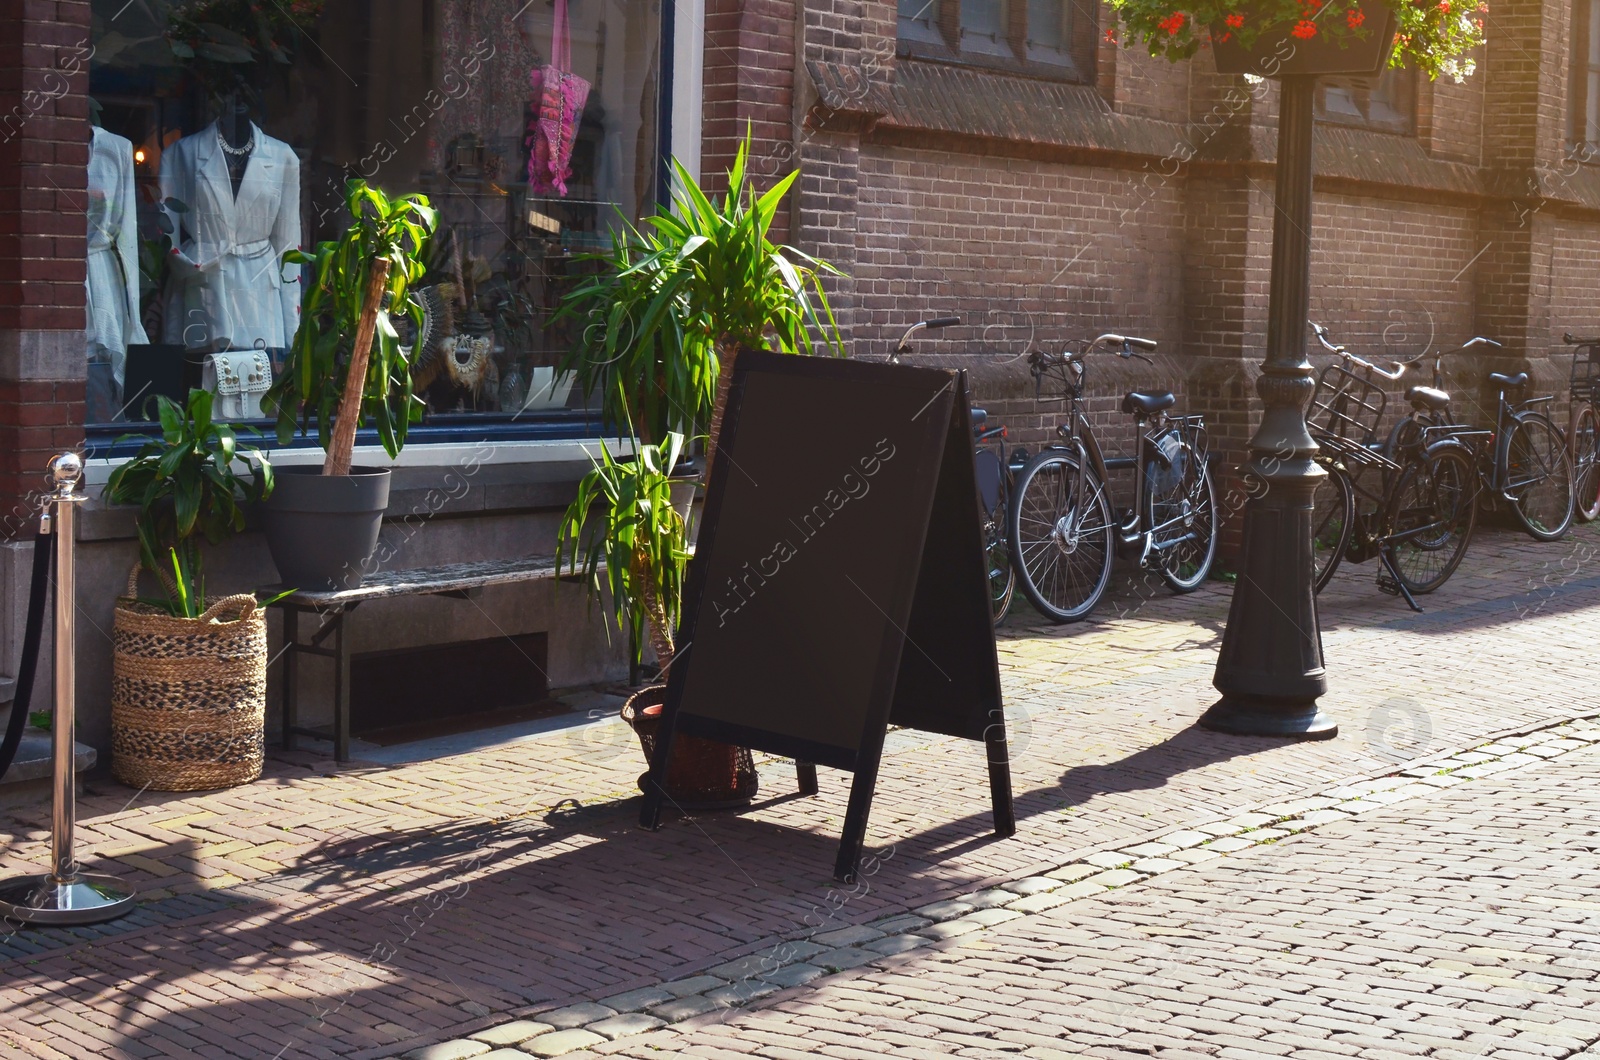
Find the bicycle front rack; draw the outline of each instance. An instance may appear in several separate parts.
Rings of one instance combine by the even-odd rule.
[[[1600,345],[1590,344],[1581,344],[1574,350],[1573,361],[1570,377],[1572,397],[1577,400],[1595,402],[1600,396],[1600,352]]]
[[[1387,393],[1369,380],[1351,372],[1341,364],[1335,363],[1327,366],[1320,375],[1314,395],[1308,421],[1313,428],[1332,438],[1345,439],[1363,446],[1369,445],[1377,440],[1377,430],[1386,407]]]

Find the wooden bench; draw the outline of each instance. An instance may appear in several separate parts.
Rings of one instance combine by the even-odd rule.
[[[426,595],[469,599],[488,587],[555,578],[557,564],[554,556],[544,556],[518,560],[475,562],[405,570],[379,571],[366,576],[360,588],[334,591],[295,591],[272,604],[284,610],[283,746],[292,751],[297,734],[327,739],[329,733],[299,726],[299,656],[312,655],[334,660],[334,717],[332,735],[336,762],[349,760],[350,654],[345,630],[346,616],[367,601]],[[304,612],[318,615],[323,620],[305,643],[300,641],[299,618]],[[269,597],[284,590],[282,586],[261,589],[261,595]]]

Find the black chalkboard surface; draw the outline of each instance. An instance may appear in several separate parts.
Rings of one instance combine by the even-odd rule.
[[[997,660],[979,518],[965,378],[960,372],[746,351],[737,360],[686,588],[681,627],[641,824],[658,825],[665,764],[676,732],[723,741],[855,773],[835,875],[848,879],[859,859],[886,728],[891,723],[985,742],[996,832],[1014,833]]]

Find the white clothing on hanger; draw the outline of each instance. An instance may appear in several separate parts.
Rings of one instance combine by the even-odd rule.
[[[298,325],[300,310],[299,266],[282,266],[282,253],[300,244],[300,163],[292,148],[251,125],[254,143],[236,197],[215,122],[198,133],[180,140],[164,152],[159,170],[162,199],[174,198],[189,207],[186,213],[168,211],[174,225],[173,280],[168,292],[163,341],[209,352],[253,348],[259,343],[268,348],[288,347]]]
[[[141,323],[135,186],[133,176],[133,149],[130,140],[93,126],[87,178],[88,243],[86,285],[86,342],[88,358],[93,361],[109,361],[118,387],[124,380],[127,345],[149,342]]]

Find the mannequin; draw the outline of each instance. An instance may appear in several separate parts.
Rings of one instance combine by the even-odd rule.
[[[243,177],[248,167],[248,162],[255,145],[252,125],[249,119],[249,108],[235,97],[230,97],[222,103],[217,124],[223,142],[224,156],[228,168],[235,199],[237,200]]]
[[[95,422],[107,422],[116,410],[124,378],[127,345],[148,342],[141,322],[133,148],[129,140],[93,125],[87,177],[88,253],[86,279],[86,347],[90,363],[91,417]]]
[[[164,340],[197,352],[288,347],[298,325],[300,306],[299,267],[281,265],[282,254],[300,242],[300,162],[290,146],[265,134],[249,117],[248,107],[234,97],[224,101],[217,120],[199,132],[178,141],[163,153],[160,169],[161,195],[187,205],[187,212],[169,212],[174,228],[173,274],[164,319]]]

